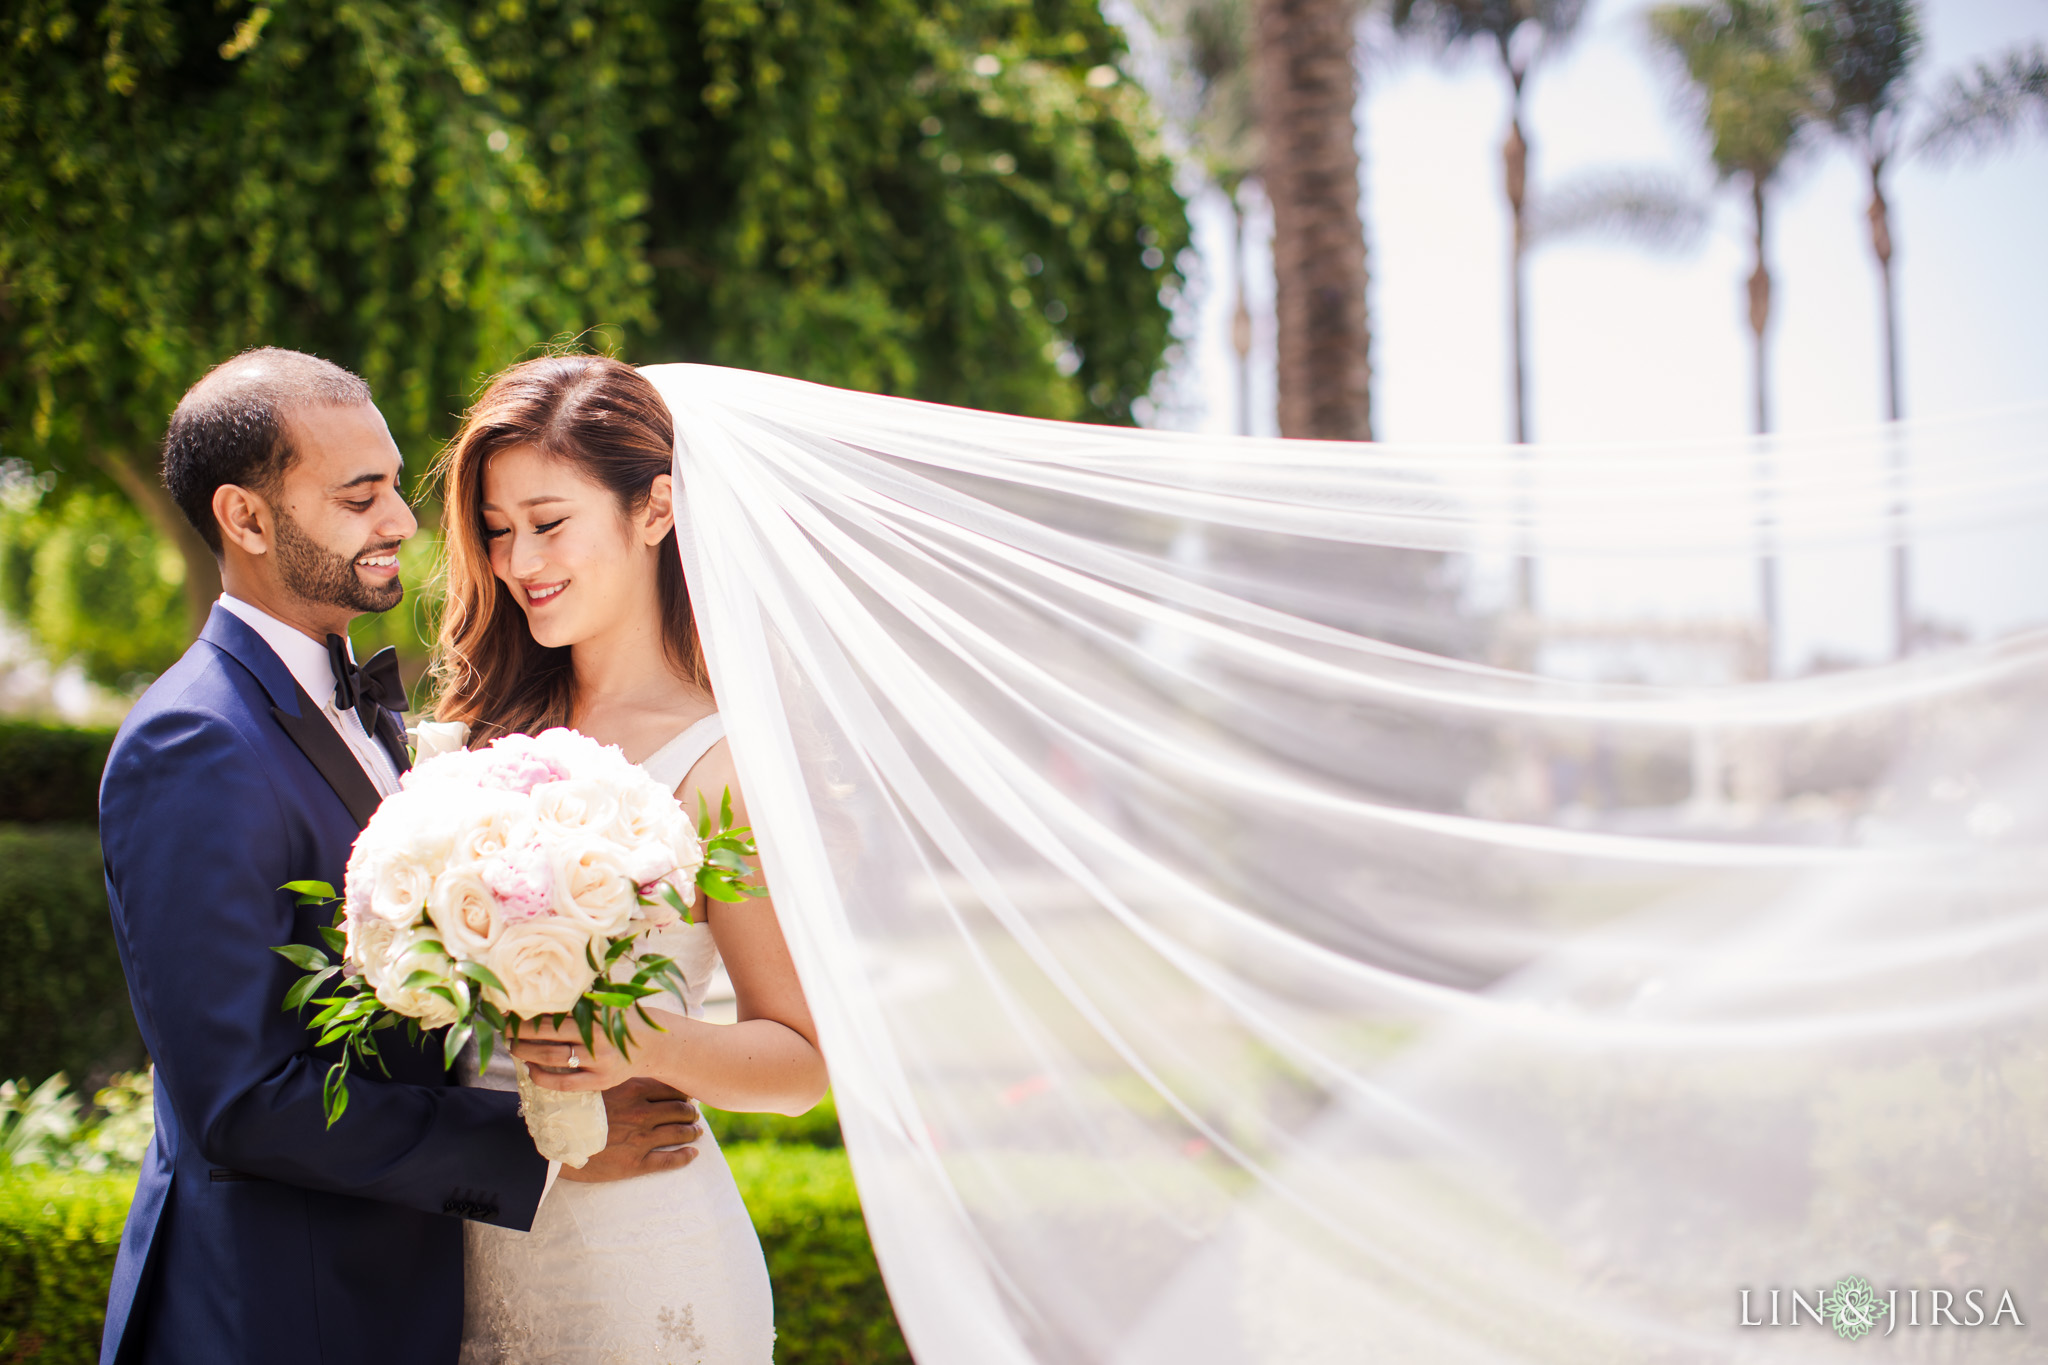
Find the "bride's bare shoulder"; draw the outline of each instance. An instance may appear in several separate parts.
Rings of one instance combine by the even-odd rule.
[[[714,813],[727,792],[731,792],[736,824],[744,824],[745,802],[728,740],[720,737],[685,775],[677,790],[677,796],[686,811],[695,817],[699,794]]]

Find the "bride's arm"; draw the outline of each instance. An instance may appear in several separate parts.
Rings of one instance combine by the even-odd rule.
[[[649,1009],[666,1032],[633,1029],[631,1059],[622,1059],[599,1034],[594,1049],[583,1048],[572,1024],[560,1030],[534,1025],[513,1048],[515,1055],[534,1064],[533,1077],[538,1085],[559,1090],[602,1090],[637,1075],[655,1078],[716,1109],[801,1115],[820,1100],[828,1082],[812,1019],[770,900],[763,898],[724,904],[699,897],[736,994],[737,1023],[724,1026]],[[732,792],[735,824],[748,822],[728,745],[721,741],[693,769],[679,795],[686,812],[695,812],[699,791],[714,810],[727,788]],[[548,1071],[567,1062],[572,1044],[579,1066],[574,1070]]]

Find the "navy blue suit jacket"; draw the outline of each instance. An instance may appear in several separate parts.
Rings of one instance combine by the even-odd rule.
[[[156,1067],[156,1128],[119,1250],[103,1337],[102,1365],[199,1365],[322,1362],[326,1365],[451,1365],[457,1359],[463,1308],[463,1217],[528,1229],[547,1173],[509,1094],[451,1085],[435,1033],[417,1050],[399,1032],[379,1038],[392,1077],[358,1064],[351,1070],[349,1110],[331,1130],[325,1125],[320,1086],[333,1050],[316,1053],[304,1020],[279,1008],[299,971],[270,949],[287,941],[314,944],[333,907],[297,907],[281,883],[311,877],[341,887],[352,840],[377,803],[377,792],[350,750],[276,655],[247,624],[216,606],[198,642],[142,697],[113,744],[101,789],[101,834],[112,919],[138,1025]]]

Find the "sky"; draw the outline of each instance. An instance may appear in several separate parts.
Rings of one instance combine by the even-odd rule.
[[[1573,44],[1537,68],[1529,85],[1532,198],[1579,175],[1617,168],[1662,173],[1712,200],[1712,226],[1692,251],[1661,254],[1601,238],[1542,246],[1529,267],[1531,424],[1536,441],[1614,442],[1741,437],[1751,421],[1745,281],[1750,269],[1746,201],[1733,186],[1714,186],[1704,139],[1644,36],[1646,0],[1593,0]],[[1505,79],[1481,51],[1448,61],[1414,51],[1367,56],[1359,110],[1363,210],[1370,254],[1375,435],[1395,442],[1489,442],[1510,440],[1507,268],[1508,221],[1498,153],[1508,117]],[[1888,178],[1901,316],[1904,408],[1909,418],[1963,414],[2048,398],[2048,136],[1952,166],[1908,161]],[[1809,150],[1789,166],[1775,197],[1769,243],[1775,287],[1771,361],[1777,427],[1790,434],[1866,426],[1883,416],[1877,277],[1866,227],[1867,173],[1843,148]],[[1886,657],[1893,641],[1885,554],[1876,549],[1789,557],[1784,566],[1779,670]],[[1538,609],[1555,620],[1726,619],[1754,613],[1755,572],[1744,560],[1728,558],[1618,573],[1612,563],[1550,563],[1538,578]],[[1926,549],[1914,569],[1917,610],[1979,638],[2048,620],[2048,535],[2012,533]],[[1196,278],[1182,319],[1190,344],[1162,392],[1158,424],[1227,433],[1238,428],[1229,339],[1228,217],[1214,193],[1196,196]],[[2048,0],[1935,0],[1922,8],[1926,40],[1916,85],[1929,94],[1948,73],[2015,43],[2048,40]],[[1269,221],[1256,214],[1250,268],[1255,340],[1251,430],[1274,433]],[[1482,599],[1508,592],[1504,562],[1481,568],[1472,590]],[[2016,458],[2048,459],[2048,442],[2038,430]]]

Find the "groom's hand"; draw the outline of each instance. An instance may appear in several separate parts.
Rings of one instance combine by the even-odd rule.
[[[633,1078],[603,1092],[609,1125],[608,1145],[579,1169],[563,1165],[559,1179],[597,1184],[685,1166],[699,1154],[693,1144],[704,1134],[696,1104],[673,1088],[649,1078]]]

